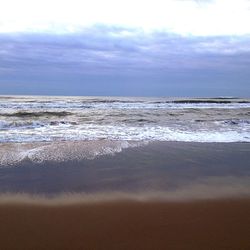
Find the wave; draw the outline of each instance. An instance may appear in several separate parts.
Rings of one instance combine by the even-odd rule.
[[[226,124],[217,124],[217,127],[211,128],[209,126],[205,127],[198,124],[191,128],[180,126],[171,127],[161,126],[146,126],[138,124],[137,126],[109,125],[103,125],[89,124],[70,126],[72,125],[60,125],[56,126],[45,126],[41,128],[40,127],[33,129],[17,129],[0,131],[0,142],[18,142],[65,141],[105,140],[137,141],[168,141],[191,142],[250,142],[250,131],[249,124],[241,124],[241,126],[234,126]]]
[[[13,166],[23,161],[30,161],[36,163],[41,163],[51,161],[61,162],[70,161],[79,161],[85,159],[93,159],[100,156],[105,155],[113,155],[121,151],[126,148],[132,147],[136,147],[141,146],[146,144],[146,142],[120,141],[96,140],[94,141],[68,141],[54,142],[48,143],[44,142],[36,143],[16,143],[0,144],[0,166],[4,167],[9,166]]]
[[[225,98],[181,98],[177,99],[165,98],[106,98],[72,97],[56,98],[52,97],[30,98],[25,99],[15,98],[12,100],[0,101],[0,142],[24,142],[76,140],[96,140],[100,139],[115,140],[151,140],[209,142],[233,142],[238,141],[250,142],[250,121],[249,117],[250,107],[250,101],[247,99]]]
[[[174,100],[176,101],[171,101],[171,103],[182,104],[201,104],[205,103],[210,104],[208,103],[217,104],[227,104],[236,103],[228,100]],[[247,102],[236,102],[239,103],[249,103]]]
[[[3,129],[3,130],[10,129],[20,129],[18,128],[25,129],[33,129],[41,127],[49,126],[68,125],[77,125],[77,122],[61,121],[23,121],[0,121],[0,130]]]
[[[22,118],[23,117],[33,117],[50,116],[57,116],[59,117],[72,115],[72,113],[67,111],[41,111],[35,112],[21,111],[17,111],[19,112],[9,113],[0,113],[0,116],[13,117],[18,117]]]
[[[169,101],[165,102],[168,103],[187,104],[201,104],[205,103],[210,104],[208,103],[217,104],[231,104],[240,103],[238,104],[250,103],[250,101],[246,100],[231,98],[211,98],[209,99],[185,99]]]
[[[225,119],[227,120],[223,119],[220,120],[216,119],[195,119],[194,121],[198,123],[204,123],[209,122],[225,124],[230,125],[248,125],[250,124],[250,120],[246,119],[248,120],[238,119]]]
[[[118,103],[116,104],[122,103],[126,103],[131,104],[135,103],[154,104],[175,103],[183,104],[188,103],[186,104],[207,103],[221,104],[240,103],[250,103],[250,101],[248,100],[239,98],[231,97],[226,98],[222,97],[217,97],[219,98],[189,98],[185,99],[179,98],[180,99],[166,98],[120,98],[110,99],[102,98],[81,100],[82,103],[103,103],[107,104],[111,103]],[[160,100],[155,100],[155,99],[159,99]]]
[[[36,117],[43,116],[63,116],[70,115],[72,110],[76,112],[81,112],[85,110],[104,110],[108,111],[119,110],[165,110],[183,110],[181,109],[187,110],[200,109],[198,110],[207,109],[228,109],[226,110],[235,109],[250,109],[250,102],[237,102],[201,101],[181,100],[177,101],[143,102],[117,102],[109,101],[87,102],[84,104],[79,102],[47,103],[42,104],[38,102],[36,103],[0,103],[0,109],[7,112],[0,113],[1,116],[18,117],[27,117],[32,116]],[[18,112],[12,112],[18,110]]]
[[[250,120],[233,119],[229,120],[226,120],[222,122],[229,125],[250,125]]]

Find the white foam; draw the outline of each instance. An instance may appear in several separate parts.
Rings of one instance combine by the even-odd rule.
[[[97,140],[101,139],[112,140],[149,140],[172,141],[215,142],[250,142],[250,122],[249,118],[250,110],[250,105],[249,100],[237,99],[230,100],[231,103],[210,103],[204,103],[204,99],[202,103],[175,103],[166,98],[121,98],[101,97],[97,98],[83,97],[13,97],[9,99],[0,98],[0,142],[39,142],[43,141],[50,142],[54,141]],[[214,101],[221,101],[221,99],[215,99]],[[186,99],[180,99],[182,102]]]
[[[14,129],[7,131],[6,130],[0,131],[0,142],[30,142],[53,141],[60,141],[67,140],[72,141],[79,140],[100,140],[98,139],[129,141],[143,141],[147,140],[154,141],[176,141],[191,142],[189,141],[198,142],[250,142],[250,124],[242,124],[233,129],[228,125],[224,125],[217,128],[202,128],[194,130],[187,127],[146,126],[128,126],[122,125],[118,126],[86,124],[82,125],[59,124],[56,126],[47,126],[23,129],[24,130]]]
[[[79,161],[83,159],[93,159],[99,156],[104,155],[112,155],[121,151],[126,148],[133,147],[141,146],[146,144],[146,142],[139,142],[117,141],[110,141],[103,140],[99,141],[72,141],[64,142],[42,143],[16,143],[0,144],[0,166],[11,166],[23,161],[28,160],[36,163],[40,163],[48,161],[64,162],[65,161]]]

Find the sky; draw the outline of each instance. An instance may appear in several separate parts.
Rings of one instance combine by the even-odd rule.
[[[250,0],[107,0],[59,0],[0,0],[0,94],[74,95],[141,96],[177,96],[204,97],[227,96],[250,97]]]

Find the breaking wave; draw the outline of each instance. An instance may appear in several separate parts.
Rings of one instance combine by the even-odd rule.
[[[250,109],[250,102],[248,99],[226,98],[209,98],[177,99],[165,98],[105,97],[18,97],[6,98],[2,97],[0,100],[0,143],[13,142],[17,143],[22,142],[42,142],[65,141],[96,140],[104,139],[106,140],[151,141],[155,140],[176,141],[211,142],[250,142],[250,121],[249,117]]]
[[[62,162],[67,161],[79,161],[85,159],[93,159],[100,156],[105,155],[112,155],[121,152],[124,148],[136,147],[141,146],[146,144],[146,142],[139,142],[117,141],[111,141],[101,140],[99,141],[76,141],[45,143],[16,143],[0,144],[0,166],[4,167],[9,166],[13,166],[23,161],[30,161],[36,163],[42,163],[48,161]]]
[[[0,116],[13,117],[21,117],[19,118],[28,117],[34,117],[49,116],[53,116],[62,117],[67,116],[72,114],[70,112],[62,111],[58,112],[54,111],[48,111],[34,112],[22,111],[18,111],[20,112],[8,113],[0,113]]]

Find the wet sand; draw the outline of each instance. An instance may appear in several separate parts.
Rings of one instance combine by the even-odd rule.
[[[8,203],[0,205],[0,249],[7,249],[120,249],[242,249],[250,249],[250,199],[224,199],[222,200],[205,200],[185,202],[163,202],[159,201],[151,202],[125,201],[101,202],[85,204],[57,205],[36,204]]]
[[[85,159],[78,161],[69,160],[64,162],[50,161],[39,163],[28,161],[24,161],[13,166],[8,166],[0,168],[0,193],[17,193],[48,194],[55,195],[65,192],[75,193],[84,192],[91,193],[117,191],[125,192],[158,191],[170,192],[181,189],[188,189],[194,185],[198,186],[200,191],[200,185],[205,185],[214,188],[216,185],[216,194],[219,192],[224,193],[225,187],[233,191],[239,189],[250,190],[250,170],[249,166],[250,158],[250,143],[199,143],[167,142],[155,142],[150,143],[146,146],[125,149],[121,152],[114,155],[103,155],[90,160]]]

